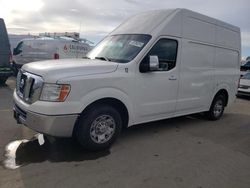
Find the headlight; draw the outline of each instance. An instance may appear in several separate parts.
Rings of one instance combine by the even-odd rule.
[[[45,83],[43,86],[42,92],[39,100],[46,101],[63,102],[67,97],[70,91],[70,85],[64,84],[49,84]]]

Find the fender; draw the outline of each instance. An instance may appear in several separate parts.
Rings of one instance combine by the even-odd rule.
[[[128,125],[129,126],[133,124],[134,117],[132,101],[127,94],[123,91],[117,88],[114,88],[110,87],[108,88],[99,88],[95,90],[93,90],[89,92],[80,99],[81,103],[80,110],[78,111],[83,111],[86,107],[98,100],[106,98],[113,98],[118,100],[122,102],[126,107],[128,111],[129,116],[129,120]]]

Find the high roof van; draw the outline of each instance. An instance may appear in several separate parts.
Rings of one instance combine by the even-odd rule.
[[[76,136],[79,142],[86,148],[96,150],[108,148],[115,141],[123,127],[153,121],[195,113],[204,113],[209,120],[218,120],[223,115],[224,109],[235,101],[240,74],[241,44],[239,28],[213,18],[185,9],[173,9],[146,12],[131,17],[112,32],[105,38],[87,55],[88,59],[47,61],[32,63],[23,66],[17,77],[17,87],[14,93],[14,113],[17,121],[38,132],[54,136],[67,137]]]

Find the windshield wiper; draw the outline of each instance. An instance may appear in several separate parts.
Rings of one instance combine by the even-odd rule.
[[[105,60],[106,61],[112,61],[106,57],[102,56],[103,57],[95,57],[95,59]]]

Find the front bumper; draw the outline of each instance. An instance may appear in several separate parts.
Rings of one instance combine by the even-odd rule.
[[[13,109],[14,111],[14,117],[19,124],[23,124],[31,129],[32,129],[40,133],[58,137],[71,137],[72,135],[75,123],[78,117],[78,114],[68,115],[45,115],[32,112],[23,110],[18,106],[15,104]]]

